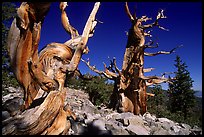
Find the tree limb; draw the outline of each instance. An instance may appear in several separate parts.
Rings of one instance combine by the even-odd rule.
[[[169,82],[169,79],[165,79],[161,78],[162,79],[157,78],[159,79],[148,79],[146,82],[146,86],[150,86],[156,84],[160,84],[165,82]]]
[[[174,52],[175,52],[176,49],[180,47],[182,47],[182,45],[180,45],[176,47],[169,51],[159,51],[155,53],[150,53],[144,52],[144,55],[147,56],[155,56],[161,54],[170,54]]]
[[[88,78],[83,75],[78,68],[75,70],[75,75],[84,80],[91,80],[93,78]]]
[[[141,21],[139,22],[145,22],[149,20],[152,20],[152,18],[150,18],[145,15],[146,16],[142,16],[139,20]]]
[[[82,59],[80,60],[85,63],[89,68],[90,69],[95,72],[101,75],[103,75],[107,78],[111,80],[115,79],[117,77],[116,73],[111,72],[106,68],[106,64],[104,62],[104,65],[105,71],[101,71],[97,69],[96,68],[95,66],[91,66],[90,63],[89,59],[88,61],[86,61]]]
[[[67,68],[68,72],[73,72],[77,68],[83,53],[85,52],[83,51],[87,48],[86,44],[87,44],[90,33],[93,33],[91,32],[95,26],[94,27],[95,16],[99,8],[100,4],[100,2],[96,2],[92,11],[87,21],[82,34],[81,39],[78,45],[77,46],[73,56],[70,62],[71,63],[67,65]]]
[[[41,26],[48,11],[51,3],[38,3],[22,2],[20,7],[17,10],[17,16],[12,23],[11,28],[9,31],[8,38],[8,49],[10,57],[12,67],[17,80],[22,86],[24,90],[24,92],[25,108],[26,108],[30,105],[37,94],[39,87],[39,82],[42,89],[43,87],[48,88],[55,88],[55,83],[49,78],[45,76],[45,75],[40,68],[38,56],[38,46],[40,38],[40,36]],[[28,60],[32,60],[32,66],[29,66]],[[34,76],[33,78],[31,73],[34,73],[35,77]],[[31,72],[31,68],[32,68],[32,72]]]
[[[147,69],[143,69],[144,74],[145,72],[149,72],[155,69],[156,68],[145,68]]]
[[[150,40],[147,44],[144,45],[145,48],[157,48],[159,44],[157,43],[156,42],[156,46],[151,46],[155,43],[154,42]]]
[[[149,86],[154,84],[158,84],[166,82],[169,82],[170,84],[171,80],[172,80],[174,79],[165,78],[164,76],[166,73],[163,74],[162,77],[154,76],[144,76],[144,75],[142,72],[138,77],[146,81],[146,86]],[[134,64],[137,65],[138,67],[142,67],[138,65],[140,64]],[[153,69],[152,67],[150,70]]]
[[[151,96],[155,96],[155,94],[151,93],[146,93],[146,95]]]
[[[142,27],[144,30],[149,28],[153,28],[154,26],[158,26],[159,29],[160,27],[160,29],[168,31],[168,29],[164,29],[166,28],[160,26],[158,22],[160,19],[166,18],[168,17],[164,16],[163,12],[165,11],[161,9],[158,13],[157,17],[156,18],[155,22],[154,22],[151,24],[143,25]],[[143,20],[144,20],[144,19],[143,18]]]
[[[78,36],[79,36],[78,32],[75,28],[70,25],[69,20],[65,11],[65,9],[68,5],[67,2],[60,2],[61,17],[61,21],[63,26],[66,31],[67,32],[71,35],[71,39],[73,39]]]
[[[125,2],[125,10],[130,20],[133,21],[135,20],[131,14],[129,10],[127,2]],[[136,17],[136,12],[135,15]]]
[[[116,58],[113,58],[113,64],[116,71],[119,75],[120,76],[122,76],[122,73],[119,69],[116,64]]]

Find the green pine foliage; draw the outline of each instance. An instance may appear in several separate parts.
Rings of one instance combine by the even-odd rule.
[[[7,42],[8,32],[12,21],[16,15],[16,5],[10,2],[2,2],[2,35],[2,68],[2,88],[3,94],[6,94],[6,89],[4,88],[11,86],[15,87],[19,86],[19,85],[12,72],[12,70],[10,65],[8,53],[7,48]]]
[[[161,86],[162,85],[155,85],[149,90],[156,96],[152,97],[148,97],[148,102],[147,100],[148,106],[147,104],[148,108],[148,110],[151,114],[152,113],[156,114],[157,117],[164,117],[165,115],[165,111],[166,107],[165,106],[165,102],[166,98],[163,90]]]
[[[89,94],[89,97],[91,101],[94,105],[100,105],[102,103],[107,105],[109,100],[109,98],[111,94],[113,89],[112,90],[112,85],[110,84],[106,78],[99,76],[94,76],[92,79],[92,80],[87,81],[85,84],[83,89]]]
[[[202,98],[197,98],[196,96],[196,104],[193,108],[189,108],[189,114],[187,118],[185,120],[182,111],[178,111],[173,113],[169,110],[169,104],[168,106],[169,100],[168,91],[162,89],[161,85],[155,85],[152,87],[148,87],[147,91],[155,94],[155,96],[154,97],[148,96],[147,99],[147,110],[152,114],[156,115],[156,117],[165,117],[172,120],[180,123],[184,123],[188,124],[192,126],[196,125],[200,127],[202,127]],[[110,97],[113,90],[113,84],[109,82],[106,78],[99,76],[94,76],[86,73],[84,77],[89,78],[89,80],[79,79],[81,78],[75,77],[68,78],[67,77],[65,86],[76,89],[83,90],[87,93],[89,94],[89,98],[92,103],[97,106],[103,104],[107,106],[109,102]]]
[[[202,127],[202,98],[196,97],[195,96],[196,100],[195,105],[196,106],[189,108],[189,114],[187,118],[185,120],[182,111],[172,112],[170,111],[169,106],[169,100],[168,91],[166,90],[160,89],[159,91],[160,91],[158,96],[158,87],[157,86],[153,86],[155,87],[148,87],[148,89],[150,92],[155,94],[155,96],[154,97],[148,96],[147,99],[147,111],[159,118],[160,117],[164,117],[172,120],[179,123],[185,123],[190,125],[191,126],[198,125],[196,126]],[[160,87],[159,85],[159,89]],[[158,100],[160,101],[157,101]]]
[[[101,76],[92,76],[88,74],[87,74],[83,77],[89,78],[88,80],[86,79],[82,79],[75,77],[70,78],[66,80],[66,82],[65,86],[71,87],[69,88],[81,89],[83,90],[89,94],[89,100],[95,105],[102,105],[100,104],[108,105],[109,101],[109,97],[110,97],[113,90],[113,84],[107,81],[109,80]]]
[[[191,90],[193,81],[190,76],[190,74],[187,69],[187,64],[183,63],[179,56],[177,56],[175,62],[176,62],[175,67],[177,68],[176,75],[176,80],[171,84],[169,84],[169,90],[162,90],[161,86],[160,85],[156,85],[152,87],[148,87],[148,91],[155,94],[155,96],[153,97],[148,96],[147,100],[148,108],[147,110],[152,114],[154,114],[158,117],[165,117],[179,123],[185,123],[190,125],[191,126],[198,125],[196,126],[202,127],[202,98],[195,97],[194,95],[195,91]]]
[[[9,2],[3,2],[2,5],[2,15],[1,13],[2,17],[2,58],[3,64],[6,62],[8,62],[8,58],[7,60],[8,56],[7,49],[6,45],[8,33],[10,26],[10,25],[12,21],[16,15],[16,7],[13,3]]]
[[[189,71],[187,70],[187,66],[184,61],[184,64],[178,55],[175,61],[176,62],[175,66],[177,69],[175,78],[177,79],[173,81],[172,84],[169,84],[169,108],[172,113],[179,112],[181,112],[183,115],[184,119],[187,119],[189,112],[189,108],[190,108],[194,107],[196,99],[195,98],[194,93],[195,93],[193,89],[192,91],[193,84],[193,80],[191,79]]]

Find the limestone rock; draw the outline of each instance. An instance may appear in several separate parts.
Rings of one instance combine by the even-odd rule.
[[[9,118],[10,116],[9,112],[7,111],[2,111],[2,121]]]
[[[125,128],[128,130],[133,132],[137,135],[149,135],[150,133],[150,129],[148,129],[141,125],[134,125],[132,124],[127,127]]]
[[[119,113],[110,109],[109,109],[104,106],[94,106],[91,102],[87,93],[81,90],[77,90],[68,88],[65,88],[66,92],[66,99],[65,103],[68,104],[77,117],[75,121],[70,119],[71,125],[69,132],[70,135],[202,135],[202,129],[196,126],[192,128],[187,124],[181,123],[177,123],[169,119],[165,118],[158,118],[154,115],[147,112],[142,116],[140,115],[134,115],[133,113],[127,112],[123,113]],[[4,123],[9,121],[13,116],[19,114],[15,112],[20,112],[18,107],[22,104],[23,98],[21,90],[10,87],[8,95],[2,97],[2,102],[5,109],[2,113]]]

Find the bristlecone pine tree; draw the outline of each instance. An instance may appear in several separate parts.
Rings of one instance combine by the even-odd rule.
[[[146,16],[142,16],[141,18],[136,17],[136,12],[134,16],[130,13],[127,2],[125,4],[125,10],[132,24],[131,28],[129,29],[128,38],[123,60],[122,71],[117,67],[115,58],[113,59],[108,67],[104,64],[105,71],[98,70],[95,66],[90,66],[90,61],[82,60],[92,70],[99,74],[103,75],[109,79],[114,80],[115,83],[113,92],[110,98],[110,102],[109,107],[115,109],[116,109],[120,112],[131,112],[135,114],[143,114],[147,111],[146,98],[147,95],[153,95],[146,92],[146,87],[155,84],[159,84],[163,82],[171,82],[172,79],[166,78],[164,76],[166,73],[161,77],[153,76],[144,76],[144,72],[148,72],[153,70],[153,68],[144,68],[144,56],[155,56],[161,54],[169,54],[174,53],[175,49],[179,47],[174,48],[168,52],[164,51],[159,51],[155,53],[149,53],[145,52],[145,49],[158,47],[158,43],[156,46],[153,46],[154,42],[152,41],[145,43],[145,37],[151,37],[150,31],[147,30],[154,27],[157,27],[161,29],[167,30],[159,25],[159,20],[167,17],[163,15],[164,10],[159,11],[155,21],[150,24],[142,24],[147,21],[152,20]]]
[[[7,45],[11,65],[16,78],[24,90],[24,100],[25,102],[22,108],[24,110],[22,114],[2,121],[2,135],[29,135],[38,134],[49,135],[68,134],[71,125],[70,121],[67,117],[73,118],[75,121],[76,117],[69,107],[69,104],[65,104],[66,90],[64,90],[64,84],[67,72],[71,76],[76,73],[79,74],[78,65],[83,54],[87,54],[89,50],[87,46],[88,39],[93,36],[95,27],[97,23],[95,17],[100,5],[100,1],[95,3],[81,35],[78,32],[75,28],[71,26],[67,15],[65,9],[68,6],[66,2],[60,2],[59,7],[60,8],[62,25],[71,37],[72,38],[64,43],[58,43],[54,42],[49,44],[38,54],[38,46],[40,39],[41,28],[44,20],[49,10],[51,3],[49,2],[22,2],[19,8],[17,8],[17,15],[13,21],[9,31]]]
[[[175,66],[177,69],[175,78],[177,78],[171,83],[169,83],[169,102],[170,100],[169,107],[171,112],[177,112],[179,111],[183,113],[184,120],[185,119],[186,119],[189,112],[189,108],[191,108],[195,105],[195,101],[196,101],[194,94],[196,92],[192,89],[193,85],[192,86],[193,81],[188,70],[187,71],[187,66],[185,62],[183,63],[180,57],[178,56],[176,56],[176,58],[175,62],[176,62]]]

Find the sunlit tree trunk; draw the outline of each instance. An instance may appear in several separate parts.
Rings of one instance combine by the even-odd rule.
[[[100,5],[100,2],[96,2],[84,28],[82,35],[79,35],[77,30],[71,26],[67,15],[65,9],[68,6],[66,2],[60,2],[61,19],[64,29],[71,35],[71,39],[63,43],[58,43],[54,42],[49,44],[38,54],[38,46],[40,39],[40,35],[41,29],[44,19],[49,11],[50,5],[52,3],[46,2],[22,2],[21,6],[17,10],[17,16],[12,23],[8,37],[8,49],[12,67],[16,78],[23,88],[24,90],[24,110],[22,114],[3,121],[2,134],[5,135],[31,135],[36,134],[51,135],[68,134],[71,124],[67,117],[69,117],[75,120],[76,117],[69,107],[69,104],[64,104],[66,95],[66,92],[64,88],[64,84],[67,72],[71,77],[73,73],[79,72],[78,67],[79,62],[83,54],[87,54],[88,50],[87,43],[89,38],[93,36],[94,29],[97,23],[95,17]]]
[[[165,11],[161,10],[159,11],[155,21],[151,24],[145,24],[142,23],[152,19],[146,16],[142,16],[141,18],[136,17],[136,12],[134,16],[130,13],[127,2],[125,5],[125,11],[132,24],[129,30],[128,34],[128,38],[124,55],[123,61],[122,70],[119,70],[116,64],[116,59],[111,60],[111,64],[107,67],[105,63],[104,66],[105,70],[101,71],[97,70],[95,66],[91,66],[89,61],[81,60],[92,70],[99,74],[103,75],[109,79],[114,80],[115,84],[114,85],[114,89],[113,93],[110,98],[110,102],[109,107],[116,109],[120,112],[131,112],[135,114],[144,114],[147,110],[147,105],[146,101],[147,95],[153,96],[153,94],[147,93],[146,90],[147,86],[155,84],[159,84],[165,82],[171,82],[172,79],[166,78],[164,76],[166,73],[161,77],[155,76],[145,76],[144,73],[152,71],[155,68],[144,68],[144,56],[155,56],[161,54],[171,54],[177,47],[168,52],[164,51],[159,51],[155,53],[149,53],[145,52],[145,48],[155,48],[159,45],[153,46],[154,42],[152,41],[145,43],[145,37],[151,37],[150,31],[146,31],[150,28],[157,27],[161,29],[166,30],[166,29],[160,26],[158,22],[161,19],[166,18],[163,13]]]

